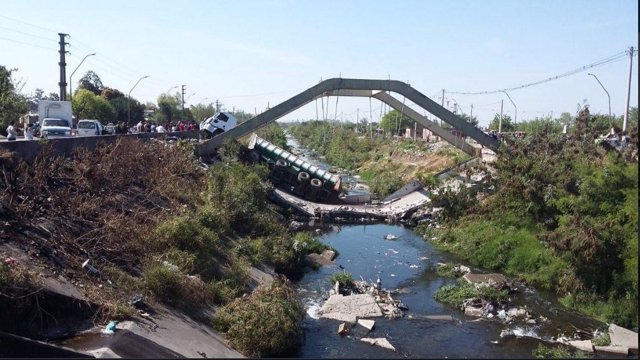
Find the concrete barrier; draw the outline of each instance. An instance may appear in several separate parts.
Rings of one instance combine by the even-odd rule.
[[[161,138],[159,139],[176,138],[183,139],[187,138],[192,139],[199,139],[199,132],[194,130],[188,131],[168,133],[148,133],[132,134],[110,135],[79,137],[60,138],[44,140],[21,141],[6,141],[0,142],[0,149],[11,151],[16,153],[27,162],[31,162],[41,152],[45,145],[50,144],[54,152],[59,155],[68,156],[77,148],[82,147],[93,150],[100,146],[111,144],[121,137],[125,137],[142,139]]]

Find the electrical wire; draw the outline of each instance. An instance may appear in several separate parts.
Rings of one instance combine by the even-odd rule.
[[[618,61],[625,58],[628,54],[628,50],[623,52],[617,53],[608,57],[587,65],[571,70],[567,72],[538,81],[521,85],[514,87],[497,90],[473,92],[458,92],[446,91],[446,93],[464,95],[481,95],[494,94],[508,91],[512,91],[542,84],[579,73],[589,69]]]

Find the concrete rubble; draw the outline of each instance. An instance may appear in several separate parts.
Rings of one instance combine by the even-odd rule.
[[[375,325],[375,321],[374,320],[358,319],[357,322],[357,324],[361,326],[370,331],[372,330]]]
[[[511,287],[507,279],[504,275],[495,273],[493,274],[474,274],[469,272],[463,275],[463,279],[469,283],[478,286],[490,286],[497,289],[510,289]]]
[[[370,294],[361,294],[346,296],[340,294],[336,294],[330,296],[320,310],[321,317],[352,323],[356,323],[357,318],[378,317],[384,315],[376,302],[374,296]]]
[[[344,335],[348,333],[350,328],[348,324],[349,323],[341,323],[338,328],[338,334],[340,335]]]
[[[606,346],[594,346],[595,352],[598,354],[602,354],[616,356],[627,356],[629,352],[629,348],[628,348],[624,346],[615,346],[610,345]]]
[[[632,352],[636,354],[638,353],[638,333],[632,331],[621,327],[614,324],[610,324],[609,329],[609,334],[611,341],[611,346],[619,346],[626,347]]]
[[[592,344],[591,340],[571,340],[566,342],[566,344],[581,351],[589,353],[593,353],[594,352],[594,348]]]
[[[361,338],[360,341],[366,342],[373,345],[388,349],[394,351],[396,351],[395,347],[385,338]]]

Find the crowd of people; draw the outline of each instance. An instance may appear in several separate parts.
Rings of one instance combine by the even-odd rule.
[[[169,122],[157,124],[145,120],[141,120],[133,129],[132,133],[140,133],[151,132],[162,133],[184,131],[189,131],[198,130],[199,128],[198,124],[192,121],[190,122],[186,122],[180,121],[176,123],[174,122]]]

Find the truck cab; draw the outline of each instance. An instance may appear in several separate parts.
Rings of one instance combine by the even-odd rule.
[[[68,137],[72,136],[72,129],[71,125],[68,120],[56,118],[44,118],[41,123],[40,131],[41,137],[46,139],[55,138]]]
[[[210,138],[233,128],[237,125],[237,120],[231,113],[227,112],[218,112],[213,116],[206,119],[200,123],[199,127],[202,135],[206,138]]]

